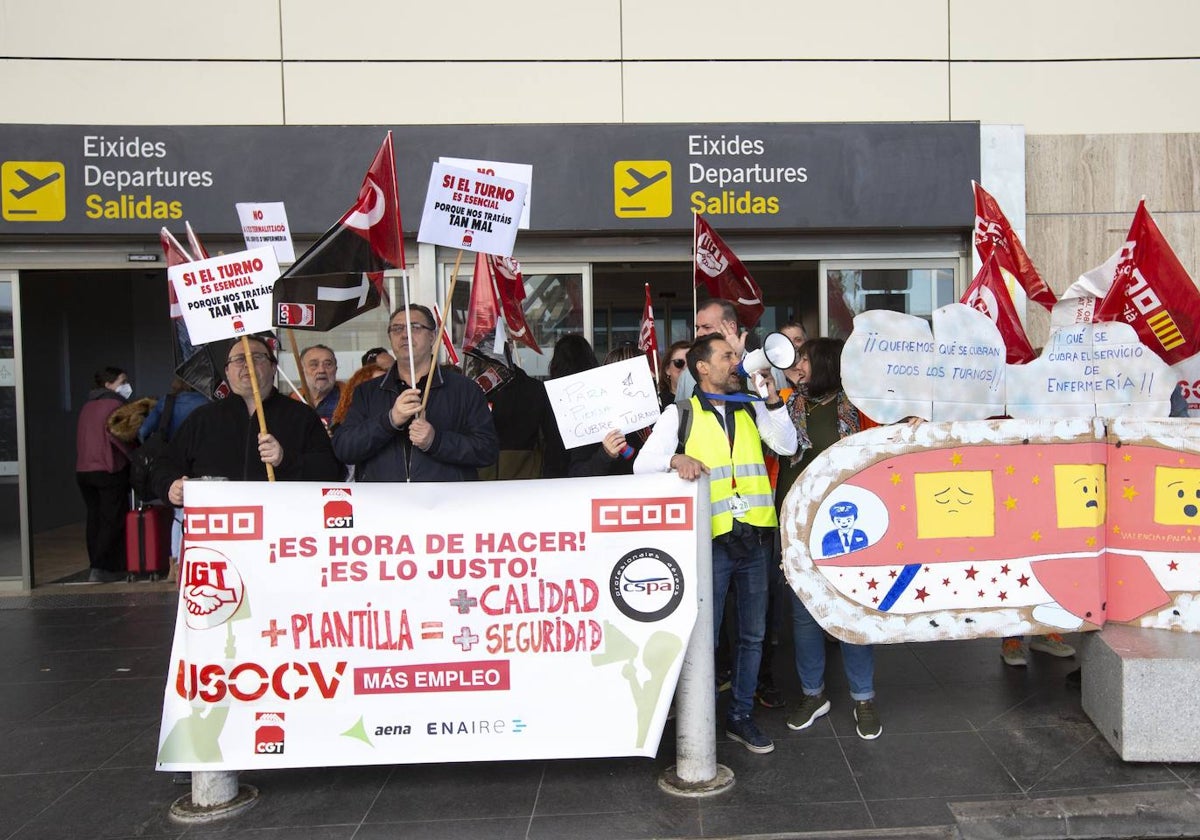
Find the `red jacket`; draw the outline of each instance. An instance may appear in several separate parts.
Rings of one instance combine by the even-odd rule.
[[[91,391],[81,410],[77,427],[77,451],[76,472],[98,472],[117,473],[128,464],[128,459],[119,443],[107,431],[107,418],[118,408],[125,403],[125,399],[111,389],[102,388]]]

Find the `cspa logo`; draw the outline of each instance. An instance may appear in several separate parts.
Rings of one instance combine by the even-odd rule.
[[[610,576],[609,591],[618,610],[627,617],[640,622],[657,622],[671,615],[681,604],[684,592],[684,585],[681,569],[671,556],[658,549],[642,548],[626,553],[614,567]]]

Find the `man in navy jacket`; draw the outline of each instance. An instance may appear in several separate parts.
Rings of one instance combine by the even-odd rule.
[[[432,313],[425,307],[415,304],[394,311],[389,320],[388,334],[396,361],[385,375],[357,386],[345,419],[333,435],[333,449],[343,463],[355,465],[356,481],[456,481],[477,479],[477,470],[495,463],[499,454],[498,439],[484,394],[476,383],[458,373],[431,366],[436,327]],[[427,378],[433,377],[428,404],[423,412],[420,407]],[[416,379],[415,385],[406,381],[411,376]]]

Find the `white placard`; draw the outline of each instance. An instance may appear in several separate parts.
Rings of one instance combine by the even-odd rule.
[[[284,203],[280,202],[250,203],[235,204],[247,250],[266,246],[273,247],[278,263],[291,263],[295,261],[295,253]]]
[[[1177,381],[1170,367],[1140,341],[1130,325],[1118,323],[1098,323],[1064,327],[1053,330],[1041,357],[1025,365],[1010,365],[1006,374],[1008,414],[1014,418],[1063,417],[1166,417],[1169,412],[1169,397]]]
[[[527,189],[519,223],[519,229],[529,229],[532,198],[532,164],[526,164],[447,157],[443,156],[439,158],[439,163],[488,175],[495,175],[525,184]]]
[[[418,237],[419,242],[508,257],[512,255],[522,208],[525,200],[526,185],[509,179],[435,163],[432,169]]]
[[[272,289],[280,273],[273,248],[260,248],[178,265],[168,268],[168,277],[175,290],[193,346],[223,339],[270,330],[272,326]]]
[[[874,310],[855,315],[853,331],[845,343],[841,364],[843,389],[852,403],[879,424],[895,423],[909,416],[930,419],[933,412],[934,382],[927,374],[932,365],[935,344],[929,323],[915,316],[893,312]]]
[[[937,309],[933,314],[933,332],[935,343],[932,377],[934,381],[933,421],[984,419],[1004,415],[1006,351],[1003,339],[994,321],[986,314],[968,305],[955,303]]]
[[[640,356],[571,375],[547,381],[545,385],[565,448],[569,449],[601,441],[613,428],[628,433],[654,424],[660,415],[657,393],[645,357]]]
[[[656,754],[696,613],[697,484],[664,474],[530,482],[404,483],[187,482],[180,598],[165,694],[157,763],[158,770],[232,770]]]

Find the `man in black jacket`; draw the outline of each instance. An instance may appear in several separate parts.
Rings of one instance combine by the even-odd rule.
[[[344,470],[334,455],[325,429],[313,408],[279,394],[273,387],[277,362],[269,345],[260,337],[250,337],[248,360],[241,340],[230,345],[224,374],[233,392],[230,396],[195,409],[170,441],[167,457],[155,464],[151,481],[158,496],[177,506],[183,504],[183,486],[188,477],[221,477],[231,480],[267,480],[266,464],[273,465],[278,480],[337,482],[343,478]],[[253,364],[261,395],[268,433],[260,434],[249,365]]]
[[[342,462],[355,465],[356,481],[455,481],[476,479],[478,469],[495,463],[499,454],[498,438],[483,392],[477,384],[461,374],[432,366],[432,354],[436,333],[434,317],[426,307],[415,304],[394,311],[389,320],[388,334],[396,361],[385,375],[357,386],[345,419],[333,435],[333,449]],[[433,379],[427,407],[420,410],[427,378]],[[415,386],[405,380],[410,376],[416,380]]]

